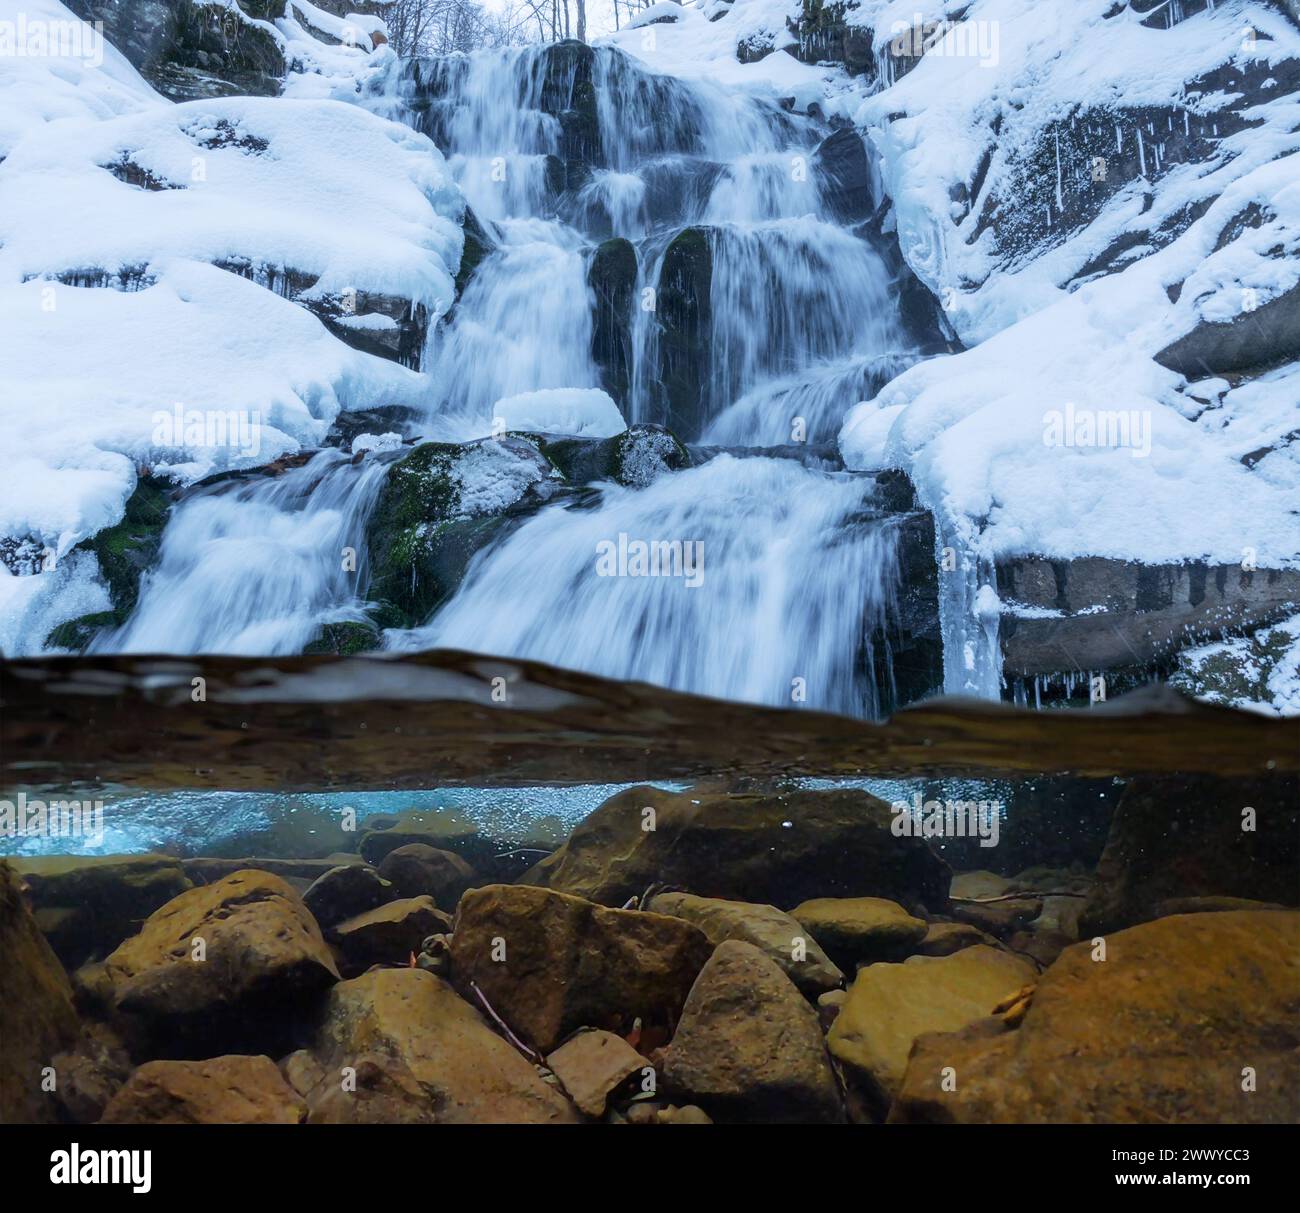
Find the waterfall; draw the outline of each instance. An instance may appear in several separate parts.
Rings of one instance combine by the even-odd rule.
[[[916,358],[897,313],[889,272],[874,246],[850,229],[827,198],[817,150],[830,131],[818,118],[787,112],[773,96],[650,71],[619,51],[567,43],[393,63],[359,103],[427,133],[440,147],[487,239],[452,311],[430,334],[423,365],[429,387],[427,411],[406,424],[403,437],[461,441],[490,434],[498,400],[544,389],[605,389],[617,395],[629,421],[674,422],[678,437],[734,450],[634,489],[607,482],[533,506],[474,555],[460,587],[418,626],[383,633],[386,648],[449,646],[535,659],[717,696],[875,715],[892,702],[890,647],[899,601],[898,517],[880,507],[873,477],[825,470],[818,462],[744,454],[743,449],[832,441],[847,410]],[[144,578],[134,616],[95,644],[101,650],[283,654],[302,651],[329,622],[368,622],[365,527],[394,452],[354,459],[326,450],[295,470],[202,486],[181,501],[167,527],[159,565]],[[595,280],[597,246],[615,237],[631,242],[611,260],[627,275],[616,292]],[[617,386],[605,359],[611,324],[625,355]],[[700,259],[682,272],[683,247]],[[650,573],[636,553],[654,554]]]
[[[472,565],[460,593],[426,627],[394,637],[398,648],[457,647],[530,658],[715,696],[873,715],[879,710],[873,647],[886,632],[898,591],[892,522],[871,509],[872,480],[857,475],[816,473],[788,460],[723,456],[637,491],[606,485],[597,509],[548,508]],[[683,555],[637,571],[632,560],[601,569],[601,556],[638,543],[680,545]]]

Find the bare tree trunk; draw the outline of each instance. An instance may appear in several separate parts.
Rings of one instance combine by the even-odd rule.
[[[577,30],[576,35],[578,40],[585,43],[587,41],[586,32],[586,19],[585,4],[586,0],[576,0],[577,14]]]

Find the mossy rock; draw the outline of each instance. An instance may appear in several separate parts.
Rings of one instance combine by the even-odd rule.
[[[560,477],[553,464],[540,452],[538,443],[523,436],[511,435],[467,444],[425,443],[391,466],[366,530],[372,572],[369,598],[384,607],[374,620],[378,626],[414,626],[422,622],[456,590],[473,555],[498,537],[508,522],[529,512],[547,498],[541,486]]]
[[[379,630],[374,624],[352,621],[344,621],[324,625],[317,637],[304,648],[304,654],[333,654],[346,656],[375,651],[381,648]]]
[[[89,614],[63,623],[50,631],[45,640],[44,647],[65,649],[77,652],[84,652],[100,631],[119,626],[120,621],[116,612],[108,611]]]
[[[144,571],[155,564],[162,540],[163,531],[171,509],[171,502],[160,481],[141,479],[125,505],[123,519],[117,524],[101,531],[81,545],[95,552],[115,611],[122,620],[133,610],[138,599],[140,579]]]

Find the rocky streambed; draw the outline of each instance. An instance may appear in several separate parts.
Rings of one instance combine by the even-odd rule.
[[[363,820],[350,849],[325,857],[47,856],[0,861],[0,965],[7,1029],[0,1041],[0,1119],[7,1123],[390,1123],[1293,1122],[1297,1113],[1300,977],[1300,824],[1294,775],[1252,778],[1140,777],[1123,784],[1100,841],[1069,846],[1094,785],[1075,780],[1038,806],[1057,847],[987,848],[942,837],[944,801],[917,806],[938,830],[900,828],[900,809],[859,789],[706,781],[678,792],[642,785],[616,793],[534,866],[456,815],[413,811]]]

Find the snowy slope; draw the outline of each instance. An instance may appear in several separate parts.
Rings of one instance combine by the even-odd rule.
[[[61,604],[39,629],[23,631],[23,643],[38,646],[49,626],[86,609],[62,581],[87,575],[82,557],[60,564],[77,542],[118,521],[139,474],[149,469],[184,483],[224,468],[257,465],[321,440],[339,409],[423,403],[426,382],[413,371],[342,344],[311,313],[277,293],[290,274],[302,301],[383,289],[442,315],[453,298],[452,274],[460,261],[462,199],[434,145],[413,131],[338,100],[235,98],[174,104],[157,95],[116,51],[88,38],[70,54],[7,58],[0,76],[0,368],[0,418],[9,457],[0,491],[0,540],[44,552],[55,567],[39,578],[16,577],[0,562],[0,646],[13,647],[13,619],[38,597]],[[0,21],[68,22],[89,30],[53,0],[0,0]],[[357,48],[332,47],[321,56],[335,68],[329,89],[344,79],[343,56],[365,57]],[[235,440],[219,428],[228,417],[241,427]],[[186,429],[192,416],[213,424]],[[285,45],[301,41],[291,28]]]

